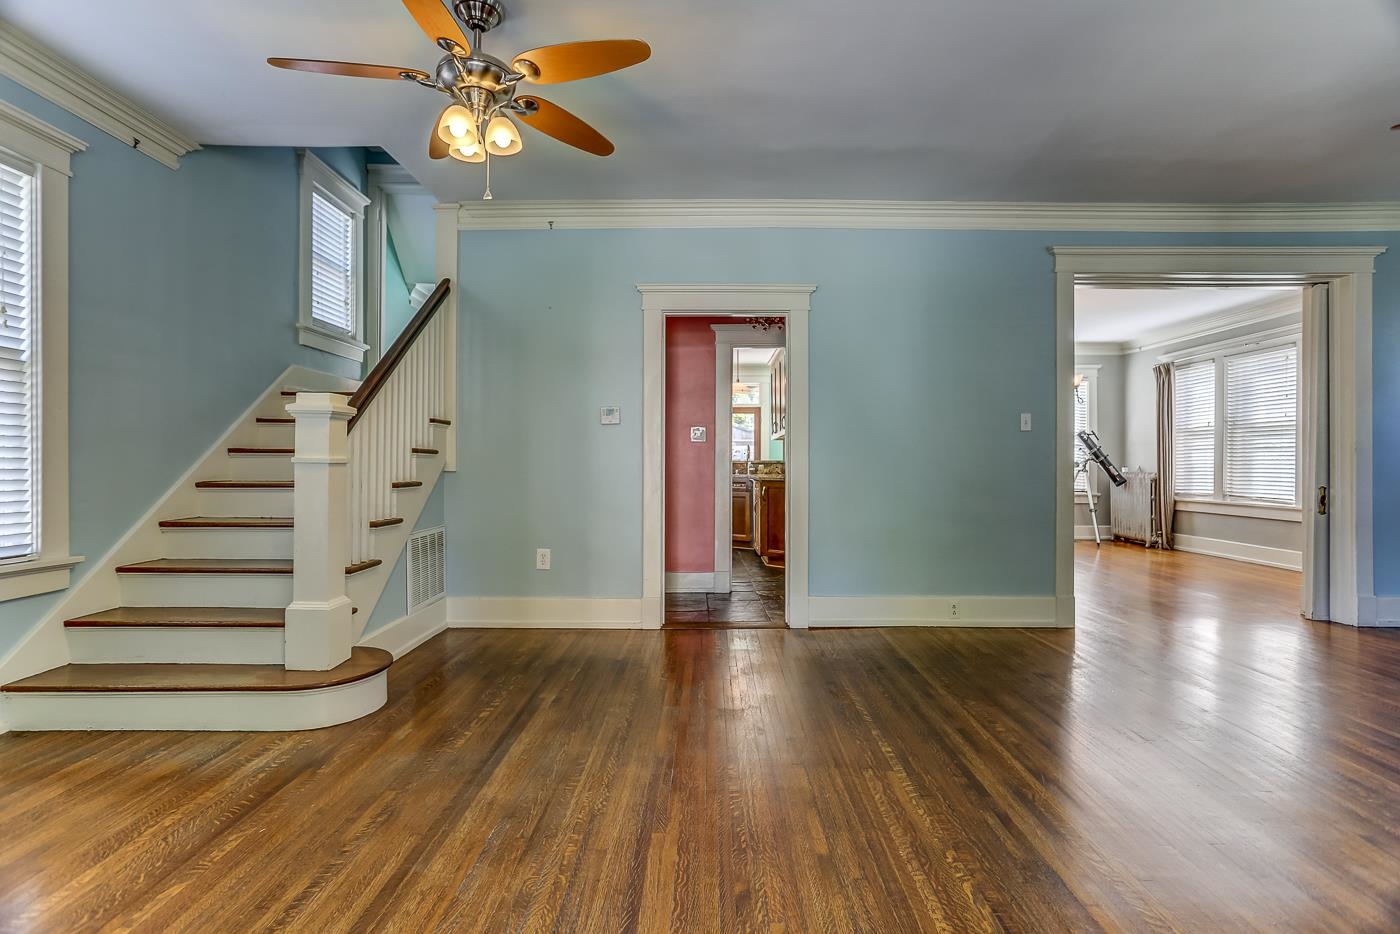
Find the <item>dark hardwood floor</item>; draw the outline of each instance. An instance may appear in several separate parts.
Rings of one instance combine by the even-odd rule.
[[[785,570],[781,567],[772,567],[764,564],[752,549],[736,547],[732,551],[731,592],[727,594],[667,594],[664,629],[723,629],[786,628],[785,613]]]
[[[1294,612],[1297,575],[1197,556],[1081,546],[1078,630],[448,631],[392,667],[388,707],[359,722],[306,734],[13,734],[0,737],[0,930],[620,932],[1014,930],[1391,931],[1400,915],[1400,634],[1305,623]]]

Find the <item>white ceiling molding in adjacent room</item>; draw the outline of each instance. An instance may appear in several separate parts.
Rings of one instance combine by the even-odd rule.
[[[1239,328],[1272,321],[1295,326],[1300,321],[1302,301],[1299,289],[1291,286],[1276,291],[1243,286],[1236,288],[1102,289],[1098,288],[1076,289],[1076,331],[1090,339],[1074,343],[1077,355],[1114,355],[1161,349],[1185,342],[1197,342]],[[1099,299],[1090,315],[1079,310],[1080,304],[1090,297]],[[1161,321],[1161,310],[1165,306],[1178,311],[1177,320]],[[1147,300],[1149,304],[1136,316],[1136,300]],[[1240,292],[1241,299],[1232,303],[1227,300],[1230,292]],[[1103,303],[1109,292],[1113,299],[1106,307]],[[1170,304],[1179,295],[1180,305]],[[1149,323],[1155,313],[1158,323]]]
[[[914,229],[1182,232],[1306,232],[1385,231],[1400,229],[1400,202],[1309,204],[1163,204],[805,200],[630,200],[608,201],[498,201],[461,203],[457,221],[461,230],[568,229],[739,228]]]
[[[176,170],[179,157],[201,147],[194,140],[7,23],[0,22],[0,73],[166,166]]]

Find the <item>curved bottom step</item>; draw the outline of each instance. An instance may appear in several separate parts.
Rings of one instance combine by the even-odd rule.
[[[343,723],[368,715],[382,706],[387,699],[387,671],[393,656],[380,649],[356,646],[350,659],[330,671],[289,671],[277,665],[195,665],[161,664],[64,666],[0,687],[0,717],[9,730],[196,730],[283,731],[313,729]]]

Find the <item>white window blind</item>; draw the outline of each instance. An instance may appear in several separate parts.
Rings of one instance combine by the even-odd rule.
[[[35,482],[32,300],[34,292],[34,176],[0,161],[0,307],[0,432],[0,560],[26,557],[37,553]]]
[[[1226,405],[1224,486],[1226,496],[1290,505],[1297,503],[1298,419],[1297,408],[1298,360],[1296,344],[1225,358]]]
[[[1089,384],[1087,380],[1074,390],[1074,422],[1073,431],[1074,459],[1077,464],[1087,460],[1087,450],[1079,439],[1079,432],[1089,428]],[[1075,472],[1074,486],[1075,492],[1088,492],[1088,473]]]
[[[1174,368],[1174,454],[1173,461],[1176,494],[1188,496],[1210,497],[1215,495],[1216,365],[1214,359]]]
[[[314,323],[340,333],[353,334],[355,327],[355,297],[354,242],[355,218],[317,191],[311,193],[312,222],[311,227],[311,315]]]

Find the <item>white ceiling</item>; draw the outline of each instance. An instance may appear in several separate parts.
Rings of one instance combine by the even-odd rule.
[[[1223,316],[1287,296],[1292,297],[1301,309],[1301,293],[1297,287],[1265,288],[1231,287],[1227,288],[1114,289],[1080,286],[1075,289],[1075,342],[1080,343],[1130,343]]]
[[[767,366],[776,348],[770,346],[749,348],[741,347],[735,349],[735,364],[741,366]]]
[[[486,50],[505,57],[520,49],[574,39],[640,36],[655,48],[651,61],[622,73],[541,90],[544,96],[590,120],[619,145],[607,160],[583,154],[529,131],[525,152],[492,168],[497,198],[873,198],[877,199],[1232,202],[1390,199],[1400,197],[1400,136],[1386,129],[1400,118],[1400,5],[1391,0],[1090,0],[1000,3],[983,0],[717,0],[510,0],[507,23],[487,37]],[[265,65],[266,56],[316,57],[430,68],[438,56],[397,0],[122,0],[0,0],[0,14],[205,143],[265,145],[382,145],[442,199],[477,199],[482,191],[482,168],[426,159],[426,137],[442,97],[416,85],[285,72]]]

